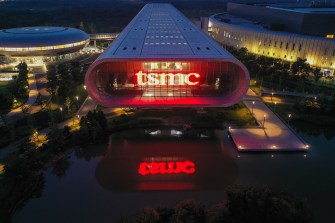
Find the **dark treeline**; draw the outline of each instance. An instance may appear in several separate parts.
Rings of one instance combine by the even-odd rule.
[[[250,188],[230,188],[227,192],[227,200],[221,202],[211,208],[207,208],[203,205],[192,200],[187,200],[183,201],[171,208],[162,207],[156,208],[146,207],[144,211],[138,214],[133,217],[123,218],[118,222],[123,223],[174,223],[178,222],[191,223],[267,223],[307,223],[312,222],[312,215],[306,203],[300,199],[292,195],[282,192],[275,191],[268,188]]]
[[[107,1],[103,0],[99,1],[80,1],[80,5],[77,1],[52,1],[30,1],[20,2],[10,2],[5,4],[1,4],[0,13],[2,19],[0,19],[0,29],[28,26],[39,26],[43,25],[56,26],[66,26],[79,28],[81,22],[89,26],[94,27],[93,31],[100,32],[119,32],[127,25],[148,1]],[[199,19],[200,16],[208,16],[225,10],[226,4],[220,1],[198,1],[192,2],[192,7],[190,7],[190,1],[182,1],[176,0],[174,1],[149,1],[152,2],[166,2],[171,3],[188,17],[194,19]]]

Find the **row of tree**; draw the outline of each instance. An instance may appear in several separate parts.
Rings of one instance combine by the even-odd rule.
[[[88,68],[88,65],[82,65],[78,62],[74,62],[70,63],[64,63],[56,65],[47,65],[47,90],[51,95],[55,103],[62,105],[66,109],[64,112],[71,114],[78,108],[80,100],[84,99],[86,96],[86,92],[83,86],[84,79],[86,72]]]
[[[292,195],[282,192],[275,191],[267,188],[249,188],[232,188],[227,191],[227,200],[219,203],[213,207],[208,209],[203,205],[191,200],[182,201],[173,208],[145,208],[143,212],[136,215],[133,219],[125,218],[119,221],[123,223],[209,223],[270,223],[307,223],[312,222],[312,215],[306,203],[300,199]]]
[[[232,47],[227,47],[228,52],[229,51],[243,63],[248,69],[250,73],[251,77],[262,81],[263,86],[274,89],[279,90],[287,89],[292,91],[296,90],[312,92],[318,93],[326,91],[326,94],[331,94],[331,91],[318,86],[317,82],[319,81],[324,74],[321,72],[320,68],[313,67],[312,68],[306,59],[298,58],[295,62],[291,63],[284,61],[280,59],[263,56],[259,56],[252,53],[249,53],[247,49],[245,48],[236,49]]]
[[[109,134],[107,120],[104,113],[100,110],[98,111],[94,110],[93,112],[89,111],[86,116],[81,117],[80,122],[80,128],[76,135],[76,137],[77,143],[82,144],[86,144],[90,142],[92,143],[95,142],[104,140],[108,135]]]
[[[26,63],[24,62],[20,62],[17,66],[18,71],[18,75],[17,76],[13,76],[13,80],[10,81],[7,86],[7,91],[0,93],[0,109],[8,109],[12,108],[12,107],[16,101],[25,101],[27,98],[29,93],[28,80],[28,67]]]

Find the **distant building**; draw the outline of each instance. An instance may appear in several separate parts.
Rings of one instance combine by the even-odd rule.
[[[298,57],[306,59],[313,66],[319,67],[332,72],[335,68],[335,8],[297,8],[295,4],[287,5],[248,5],[232,3],[228,3],[226,13],[218,14],[211,16],[209,20],[208,27],[209,34],[216,40],[223,45],[239,48],[245,47],[251,52],[260,55],[282,59],[288,61],[295,61]]]
[[[245,66],[225,50],[211,38],[199,29],[190,21],[170,4],[147,4],[120,34],[106,50],[90,67],[86,75],[85,81],[89,95],[100,104],[107,107],[147,107],[220,106],[229,106],[241,100],[247,91],[249,83],[249,75]]]
[[[56,27],[23,27],[21,28],[16,28],[0,30],[0,56],[4,56],[10,58],[17,58],[20,60],[28,60],[33,62],[39,60],[57,60],[58,58],[71,57],[80,50],[89,44],[90,39],[89,35],[82,31],[74,28]]]

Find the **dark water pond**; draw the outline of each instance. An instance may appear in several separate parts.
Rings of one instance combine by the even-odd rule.
[[[334,216],[335,180],[334,174],[335,170],[334,160],[335,152],[335,129],[318,128],[301,123],[293,123],[297,132],[311,147],[309,153],[280,153],[238,154],[224,131],[202,130],[182,133],[177,129],[170,128],[164,129],[148,129],[130,131],[112,135],[108,145],[91,146],[83,151],[76,151],[69,158],[69,162],[65,162],[64,167],[57,170],[50,168],[45,174],[45,184],[42,197],[31,199],[24,208],[16,213],[12,220],[16,223],[61,222],[97,222],[101,223],[117,221],[120,217],[134,214],[142,210],[146,206],[172,206],[182,200],[193,198],[209,206],[225,199],[225,188],[233,184],[254,186],[265,185],[280,190],[285,190],[307,200],[315,214],[316,222],[331,222]]]

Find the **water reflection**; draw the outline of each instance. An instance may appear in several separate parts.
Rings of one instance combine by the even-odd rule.
[[[302,121],[297,120],[297,121],[292,122],[292,125],[295,130],[299,133],[303,133],[309,136],[315,137],[319,137],[320,135],[324,135],[324,136],[327,140],[331,140],[335,135],[335,128],[328,126],[316,125],[308,122]]]
[[[96,168],[96,178],[100,185],[107,190],[116,191],[153,190],[176,190],[221,189],[231,184],[235,181],[237,173],[237,166],[230,154],[228,147],[218,134],[223,134],[222,131],[214,130],[191,130],[168,128],[162,129],[146,129],[130,131],[115,134],[110,137],[108,149],[105,155]]]

